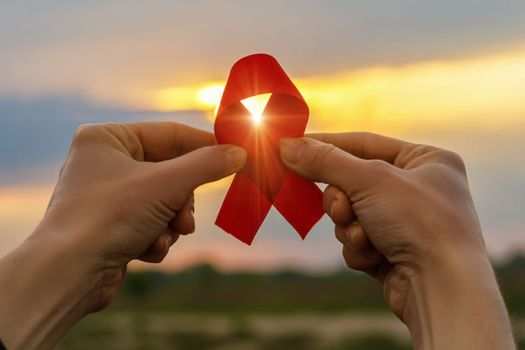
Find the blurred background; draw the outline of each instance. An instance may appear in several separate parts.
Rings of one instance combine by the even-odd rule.
[[[231,64],[238,58],[258,51],[274,54],[294,80],[311,108],[309,131],[371,131],[451,149],[463,155],[488,248],[494,262],[521,346],[525,350],[525,206],[525,2],[518,0],[500,1],[478,0],[426,2],[413,0],[371,1],[205,1],[26,0],[0,3],[0,257],[13,249],[29,235],[42,216],[75,127],[86,122],[172,120],[211,130],[216,107]],[[122,293],[110,309],[85,320],[64,340],[61,349],[228,349],[410,349],[407,331],[385,308],[379,287],[365,276],[346,271],[328,219],[323,219],[303,242],[273,209],[250,248],[218,229],[213,223],[231,178],[200,188],[196,194],[197,234],[182,238],[161,265],[134,264]]]

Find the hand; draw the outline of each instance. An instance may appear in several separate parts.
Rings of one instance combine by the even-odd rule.
[[[336,237],[343,245],[343,254],[348,267],[366,272],[383,283],[386,301],[396,315],[406,322],[413,335],[416,348],[457,349],[513,349],[509,323],[485,249],[480,227],[469,191],[464,163],[458,155],[429,146],[418,145],[367,133],[310,135],[313,139],[286,139],[281,142],[281,157],[289,168],[310,179],[330,184],[324,192],[324,208],[336,225]],[[482,337],[483,332],[490,336]]]
[[[17,250],[5,258],[0,265],[0,285],[10,285],[12,290],[0,303],[0,332],[9,349],[50,348],[72,324],[87,313],[99,310],[109,304],[122,282],[127,263],[133,259],[159,263],[180,235],[193,232],[193,190],[202,184],[220,179],[237,171],[245,165],[246,153],[241,148],[233,146],[214,146],[214,138],[212,134],[174,123],[84,125],[78,129],[45,216],[33,235]]]

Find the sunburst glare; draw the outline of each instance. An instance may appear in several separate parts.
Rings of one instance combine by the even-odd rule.
[[[255,126],[261,126],[263,119],[263,114],[267,104],[271,96],[271,93],[261,94],[257,95],[241,100],[241,102],[246,109],[250,112],[251,118]]]

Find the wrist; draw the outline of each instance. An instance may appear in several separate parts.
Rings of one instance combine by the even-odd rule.
[[[413,337],[415,349],[463,349],[467,348],[486,349],[513,349],[512,332],[507,314],[489,258],[485,250],[478,247],[468,246],[449,250],[438,256],[430,256],[423,265],[415,269],[413,273],[408,274],[410,286],[403,317]]]
[[[85,261],[86,257],[80,256],[79,251],[68,245],[66,240],[60,238],[62,233],[40,226],[37,231],[12,253],[3,258],[0,264],[0,284],[3,288],[0,303],[0,325],[1,335],[8,349],[44,349],[53,347],[60,338],[70,327],[87,313],[92,303],[92,296],[97,286],[96,270],[93,264]]]

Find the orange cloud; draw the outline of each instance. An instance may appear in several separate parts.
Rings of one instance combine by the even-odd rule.
[[[507,123],[518,122],[525,112],[523,101],[523,78],[525,74],[525,49],[499,54],[459,60],[421,62],[404,66],[386,67],[376,67],[327,75],[300,78],[295,80],[310,106],[312,118],[310,124],[312,129],[337,131],[351,129],[369,129],[378,130],[407,129],[426,125],[435,128],[454,126],[477,126],[492,127]],[[150,103],[154,109],[164,110],[195,109],[205,111],[212,117],[215,106],[219,103],[223,84],[215,81],[194,85],[161,89],[151,94]]]

